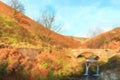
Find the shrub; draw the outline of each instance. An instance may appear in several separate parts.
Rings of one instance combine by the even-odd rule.
[[[7,74],[6,67],[7,67],[7,63],[3,63],[5,64],[0,65],[0,80],[1,80],[3,79],[1,78]]]
[[[109,59],[107,64],[109,69],[117,69],[115,68],[120,69],[120,56],[116,56],[118,55],[114,56]]]

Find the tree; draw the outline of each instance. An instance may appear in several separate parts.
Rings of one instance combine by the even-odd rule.
[[[103,28],[97,27],[93,27],[95,28],[90,28],[87,34],[88,37],[93,37],[105,31]]]
[[[43,25],[48,29],[53,31],[58,32],[61,30],[60,24],[58,25],[56,25],[56,16],[54,11],[47,9],[42,12],[40,18],[36,21]]]
[[[16,18],[17,14],[20,12],[24,13],[25,11],[24,5],[22,4],[20,0],[10,0],[9,3],[10,5],[14,10],[13,16]]]
[[[42,40],[43,40],[47,43],[47,47],[50,48],[50,43],[51,45],[53,41],[54,42],[52,38],[51,40],[52,31],[57,32],[59,32],[61,30],[60,23],[58,26],[56,23],[56,19],[55,12],[51,10],[47,9],[45,9],[41,14],[38,20],[36,21],[41,24],[49,30],[46,30],[45,34],[46,33],[44,37],[42,35]]]

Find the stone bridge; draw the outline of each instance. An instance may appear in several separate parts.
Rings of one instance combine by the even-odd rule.
[[[106,60],[111,57],[117,54],[117,51],[116,50],[106,49],[74,49],[72,50],[71,50],[73,54],[76,58],[83,53],[88,52],[92,53],[97,56],[98,56],[100,61],[103,60],[101,61]]]

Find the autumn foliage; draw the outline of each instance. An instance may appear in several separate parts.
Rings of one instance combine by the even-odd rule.
[[[28,58],[24,56],[15,49],[3,48],[5,49],[0,49],[0,79],[5,80],[13,80],[19,78],[21,78],[18,80],[22,80],[20,79],[25,80],[27,79],[32,80],[36,80],[34,79],[38,77],[38,75],[42,77],[46,77],[48,75],[48,71],[43,67],[39,65],[40,64],[35,61],[33,61]]]
[[[82,44],[87,48],[89,48],[96,49],[94,48],[98,49],[96,48],[104,49],[108,48],[109,49],[119,49],[120,43],[120,27],[116,28],[107,32],[101,34],[87,40]]]

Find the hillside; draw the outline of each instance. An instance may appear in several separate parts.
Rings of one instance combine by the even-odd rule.
[[[47,37],[46,34],[47,33],[49,32],[50,34],[50,39],[53,41],[49,44],[52,45],[56,45],[54,46],[59,47],[74,48],[79,47],[79,42],[72,39],[68,37],[61,35],[49,30],[40,24],[39,24],[23,14],[19,12],[18,13],[15,20],[13,17],[14,9],[13,9],[2,2],[0,0],[0,14],[1,20],[0,18],[0,23],[5,23],[5,25],[1,25],[0,27],[2,32],[1,32],[2,34],[7,33],[7,34],[1,36],[2,43],[7,43],[3,41],[6,40],[8,40],[3,38],[6,37],[11,39],[9,40],[13,39],[12,41],[14,41],[14,42],[10,42],[10,43],[14,43],[15,41],[14,39],[16,38],[17,39],[19,40],[19,43],[22,43],[23,45],[27,45],[25,44],[35,47],[35,46],[39,47],[43,46],[42,47],[46,46],[47,42],[48,41],[44,39]],[[16,30],[17,31],[13,30],[17,28],[18,27],[19,32],[19,34],[16,34],[14,33],[17,33],[18,31]],[[22,47],[21,44],[19,44],[16,45]],[[2,30],[4,26],[5,30]],[[17,36],[15,37],[15,36],[13,37],[14,34]],[[12,30],[14,32],[9,32]],[[12,35],[12,36],[9,36],[9,34]],[[13,27],[15,26],[16,28]],[[7,44],[9,44],[8,42]],[[22,29],[19,29],[20,28]],[[27,44],[28,43],[30,44]]]
[[[116,28],[107,32],[101,34],[92,38],[87,40],[88,41],[85,41],[83,45],[87,48],[102,48],[106,49],[107,48],[112,49],[116,49],[120,48],[120,27],[119,27],[117,28]]]
[[[76,37],[72,36],[73,39],[78,41],[82,43],[83,42],[87,40],[89,38],[81,37]]]
[[[79,41],[77,41],[69,37],[62,35],[59,34],[49,30],[40,24],[39,24],[23,14],[19,12],[18,13],[15,19],[13,15],[14,10],[10,7],[0,1],[0,80],[64,80],[61,78],[64,78],[74,74],[77,74],[78,72],[82,73],[83,69],[81,64],[79,64],[78,60],[71,54],[70,53],[70,49],[79,47]],[[50,35],[49,37],[45,34],[50,33]],[[48,43],[50,39],[50,41],[52,42]],[[52,49],[54,51],[51,51],[51,47]],[[70,56],[67,55],[69,54]]]

